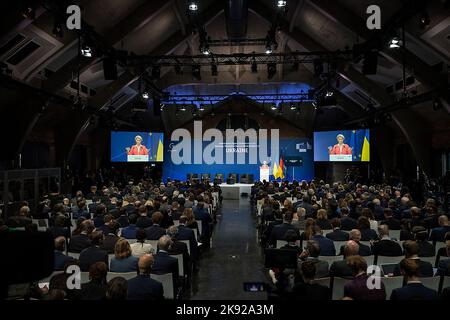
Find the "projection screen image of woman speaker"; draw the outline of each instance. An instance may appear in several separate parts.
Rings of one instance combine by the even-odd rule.
[[[148,155],[149,153],[148,149],[145,147],[146,146],[141,144],[143,139],[142,138],[139,134],[135,138],[135,142],[137,143],[130,148],[128,147],[126,148],[128,156],[129,155]]]
[[[370,129],[361,129],[359,130],[346,130],[322,132],[314,132],[314,161],[335,162],[333,161],[354,162],[366,162],[370,161]]]

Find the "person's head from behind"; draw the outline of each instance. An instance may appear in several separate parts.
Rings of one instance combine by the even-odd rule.
[[[421,213],[421,209],[417,207],[413,206],[412,208],[411,206],[410,213],[411,211],[411,216],[414,218],[419,218]]]
[[[129,224],[132,225],[136,225],[137,221],[139,216],[135,214],[131,214],[129,217]]]
[[[305,249],[307,252],[309,257],[315,258],[319,257],[320,253],[320,246],[318,242],[313,240],[308,240],[310,241],[307,241]]]
[[[308,282],[314,279],[316,274],[316,263],[312,261],[306,261],[301,264],[301,269],[304,282]]]
[[[314,225],[313,228],[313,234],[317,236],[321,236],[322,234],[322,230],[320,226],[318,225]]]
[[[153,213],[151,219],[153,224],[155,224],[159,225],[162,221],[164,217],[162,213],[158,211]]]
[[[138,211],[139,215],[142,216],[146,216],[148,211],[147,208],[148,207],[144,205],[140,205],[142,206],[139,206]]]
[[[363,216],[360,216],[357,220],[357,229],[362,230],[370,229],[370,222],[368,218]]]
[[[447,216],[446,215],[443,215],[439,216],[438,220],[439,226],[449,226],[450,224],[449,225],[449,220]]]
[[[159,250],[162,250],[167,252],[170,248],[173,243],[171,239],[168,235],[161,236],[157,243],[157,246]]]
[[[354,241],[359,242],[361,238],[361,234],[360,230],[356,229],[352,229],[349,233],[349,239]]]
[[[339,218],[333,218],[331,221],[332,228],[335,229],[340,229],[341,225],[341,222]]]
[[[288,230],[287,230],[284,237],[286,241],[290,244],[296,244],[296,242],[298,239],[297,233],[294,230],[290,229]]]
[[[427,229],[421,226],[414,226],[412,229],[413,235],[415,240],[419,242],[423,242],[428,240],[428,234]]]
[[[344,256],[347,257],[358,255],[359,250],[359,246],[358,243],[352,240],[348,240],[350,241],[347,241],[344,247]]]
[[[414,258],[418,256],[420,250],[420,246],[419,245],[416,241],[411,240],[407,240],[403,242],[403,247],[405,255],[405,258]]]
[[[19,216],[26,217],[28,216],[30,212],[30,208],[27,206],[22,206],[19,211]]]
[[[89,271],[89,279],[94,282],[101,283],[106,283],[107,269],[108,271],[107,265],[103,262],[97,262],[90,266]]]
[[[131,256],[131,252],[132,253],[130,245],[126,239],[120,238],[116,243],[114,251],[115,257],[116,259],[120,260],[125,259]]]
[[[284,222],[285,223],[289,224],[292,223],[293,217],[293,213],[290,211],[286,212],[283,216],[283,220]]]
[[[144,275],[149,275],[154,262],[154,258],[152,254],[145,254],[139,258],[138,264],[139,274]]]
[[[146,231],[142,228],[139,228],[136,232],[136,238],[138,242],[144,243],[147,237]]]
[[[91,241],[91,245],[96,246],[100,246],[103,242],[103,232],[99,231],[93,231],[89,236],[89,237]]]
[[[359,274],[367,271],[367,263],[364,258],[358,255],[354,255],[349,257],[346,259],[347,264],[352,271],[352,274],[355,276]]]
[[[91,234],[95,228],[94,224],[92,220],[86,219],[88,220],[84,220],[81,222],[81,226],[80,228],[82,233]]]
[[[167,234],[173,241],[177,239],[179,233],[178,231],[178,227],[174,225],[170,226],[167,230]]]
[[[128,284],[127,280],[122,277],[115,277],[109,281],[107,285],[106,298],[109,300],[126,300],[127,296]]]
[[[400,263],[400,270],[402,275],[406,277],[407,281],[416,278],[418,278],[419,274],[419,264],[417,260],[415,259],[404,258]]]
[[[392,209],[388,208],[385,208],[383,212],[384,213],[384,217],[387,219],[388,219],[392,218],[393,214],[393,213]]]
[[[387,237],[389,237],[389,229],[388,225],[384,224],[383,224],[378,227],[378,233],[380,238]]]
[[[179,225],[186,225],[186,224],[188,220],[188,219],[185,215],[181,215],[179,219]]]
[[[55,238],[54,242],[55,250],[57,251],[64,252],[65,250],[66,242],[66,238],[62,236],[59,236]]]

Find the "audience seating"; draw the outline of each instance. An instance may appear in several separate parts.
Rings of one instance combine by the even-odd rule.
[[[389,300],[392,292],[394,289],[401,288],[403,285],[403,276],[399,276],[395,277],[381,277],[381,280],[384,284],[386,292],[386,299]]]
[[[145,240],[145,243],[151,244],[153,248],[157,251],[157,244],[158,240]]]
[[[389,230],[389,234],[391,238],[395,238],[398,242],[400,240],[400,236],[401,230]]]
[[[68,252],[68,256],[73,257],[75,259],[79,260],[80,253]]]
[[[349,279],[347,279],[338,277],[334,277],[332,280],[332,300],[340,300],[343,298],[344,294],[344,288],[345,284],[353,280]]]
[[[137,272],[128,272],[124,273],[108,272],[107,276],[107,280],[108,282],[112,279],[116,277],[121,277],[127,280],[131,279],[137,276]]]
[[[137,241],[137,239],[126,239],[127,241],[130,245],[136,243]]]
[[[89,282],[90,281],[89,276],[89,272],[80,272],[81,280],[81,284],[84,284]]]
[[[444,248],[446,246],[445,242],[435,242],[435,246],[436,252],[437,253],[440,248]]]
[[[323,236],[325,236],[329,233],[333,232],[333,230],[332,229],[328,229],[326,230],[322,230],[323,234]]]
[[[38,227],[38,231],[46,231],[49,226],[48,219],[32,219],[32,223],[36,224]]]
[[[169,299],[173,299],[175,298],[174,289],[173,278],[171,273],[168,273],[164,274],[151,274],[150,277],[155,280],[161,282],[163,287],[164,293],[164,298]]]
[[[400,263],[400,261],[404,259],[404,256],[383,256],[380,255],[376,256],[376,262],[374,262],[378,265],[391,264],[396,264]]]
[[[441,281],[440,290],[441,291],[445,288],[450,287],[450,276],[444,276]]]
[[[420,278],[420,280],[423,284],[423,285],[436,291],[439,292],[439,288],[441,280],[441,277],[437,276],[439,277],[426,277]]]
[[[114,252],[113,254],[108,254],[108,269],[109,269],[111,262],[111,261],[115,256]]]
[[[185,243],[187,246],[188,254],[191,255],[190,248],[190,244],[189,240],[178,240],[181,242]],[[155,249],[156,251],[156,248]]]
[[[345,245],[346,241],[333,241],[335,248],[337,256],[338,254],[339,256],[341,246]]]
[[[366,261],[368,266],[373,265],[374,265],[375,256],[373,255],[369,256],[363,256],[363,257]]]
[[[315,279],[311,282],[314,283],[330,288],[332,283],[331,283],[332,278],[328,277],[324,277],[326,278],[321,278]]]
[[[318,259],[322,261],[327,261],[330,266],[334,261],[339,261],[343,260],[344,257],[342,255],[340,256],[319,256]]]
[[[278,249],[282,247],[287,244],[288,244],[288,242],[284,240],[277,240],[276,247]],[[296,243],[299,247],[300,245],[300,240],[298,240],[297,239]]]
[[[437,257],[435,256],[431,256],[433,257],[419,257],[419,258],[421,261],[425,261],[431,263],[433,266],[434,268],[436,265],[436,259]]]
[[[184,263],[183,254],[178,254],[176,255],[170,255],[175,258],[176,258],[178,262],[179,276],[184,277],[185,275],[184,267]]]

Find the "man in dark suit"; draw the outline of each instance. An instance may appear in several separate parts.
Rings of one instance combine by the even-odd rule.
[[[441,276],[450,276],[450,259],[446,258],[448,259],[442,259],[439,261],[437,274]],[[447,241],[446,247],[445,248],[447,255],[447,257],[450,257],[450,241]]]
[[[373,254],[371,249],[370,246],[363,244],[360,241],[361,237],[361,233],[359,229],[354,229],[349,232],[349,239],[354,241],[358,244],[359,248],[358,255],[363,256],[369,256]],[[344,246],[342,246],[340,251],[340,255],[344,255]]]
[[[119,210],[119,218],[118,216],[117,221],[121,226],[121,228],[125,228],[126,227],[130,224],[129,220],[128,215],[125,208],[123,207],[122,206]]]
[[[118,234],[120,227],[119,223],[118,223],[114,221],[111,223],[109,223],[108,228],[109,233],[108,234],[104,234],[103,243],[102,241],[101,249],[106,251],[109,254],[113,254],[115,249],[116,244],[119,239]]]
[[[161,283],[155,280],[150,278],[150,274],[152,269],[152,265],[154,264],[154,260],[153,256],[149,254],[144,254],[146,255],[141,256],[138,262],[139,274],[134,278],[128,280],[128,287],[127,300],[160,300],[164,299],[164,294],[163,287]]]
[[[312,240],[316,241],[319,243],[320,247],[320,255],[325,256],[335,256],[336,254],[336,250],[333,241],[323,236],[321,228],[319,226],[315,225],[313,228],[314,234],[312,238]]]
[[[443,242],[444,240],[445,234],[450,231],[450,223],[448,217],[445,215],[441,215],[438,219],[439,227],[433,228],[430,235],[430,241],[436,242],[434,241]]]
[[[426,229],[424,227],[420,226],[415,226],[412,230],[414,238],[417,242],[419,246],[419,257],[431,257],[436,256],[436,253],[435,246],[431,243],[427,241],[428,237],[428,233]]]
[[[352,270],[348,265],[346,259],[352,256],[358,256],[359,246],[354,240],[349,240],[344,246],[344,259],[342,260],[333,262],[330,267],[330,276],[346,278],[353,278],[353,274]]]
[[[297,235],[297,239],[300,239],[300,235],[298,230],[292,224],[293,215],[292,212],[286,212],[283,216],[283,223],[281,224],[274,225],[269,238],[269,243],[274,246],[276,246],[277,239],[278,240],[285,240],[285,236],[287,231],[289,230],[293,230]]]
[[[426,287],[420,282],[419,273],[419,265],[416,260],[410,259],[403,259],[400,263],[400,268],[401,272],[404,276],[406,284],[405,286],[393,290],[390,299],[393,300],[438,300],[438,294],[436,291]]]
[[[341,230],[341,223],[339,218],[334,218],[331,220],[331,224],[333,228],[333,230],[332,232],[327,234],[326,237],[334,241],[346,241],[349,239],[349,235],[348,233]]]
[[[375,242],[371,242],[372,244],[371,248],[374,255],[385,256],[403,256],[403,251],[398,242],[391,240],[389,236],[389,227],[385,224],[378,227],[379,235],[380,240]]]
[[[152,214],[152,225],[149,227],[145,229],[147,234],[147,239],[150,240],[159,240],[162,236],[166,234],[166,230],[160,226],[160,224],[163,219],[163,215],[161,212],[157,211]]]
[[[172,242],[172,244],[169,249],[168,251],[169,255],[177,255],[181,254],[183,257],[183,264],[184,274],[187,275],[191,273],[189,272],[190,266],[190,258],[187,244],[178,240],[179,233],[178,231],[178,227],[176,226],[170,226],[167,230],[167,235],[171,238]]]
[[[102,242],[103,236],[102,232],[95,231],[90,234],[91,243],[90,247],[83,250],[80,254],[79,260],[80,262],[80,267],[81,271],[86,272],[84,271],[89,271],[90,266],[97,262],[104,262],[108,267],[108,255],[105,250],[99,249]]]
[[[417,242],[411,240],[403,241],[403,247],[405,254],[405,259],[410,259],[414,261],[418,264],[419,268],[418,275],[420,277],[432,277],[434,274],[434,272],[432,264],[426,261],[421,261],[418,255],[419,253],[419,246]],[[401,276],[401,270],[400,265],[397,265],[394,270],[394,276]]]
[[[313,281],[316,275],[316,264],[312,261],[307,261],[302,263],[301,268],[301,274],[304,281],[295,284],[292,291],[292,298],[295,300],[304,300],[325,301],[331,299],[331,289],[327,287],[314,283]]]
[[[106,214],[106,206],[103,204],[97,204],[95,208],[95,215],[93,220],[94,222],[94,226],[97,228],[99,228],[104,225],[104,218]]]
[[[152,269],[152,273],[161,274],[172,273],[173,282],[174,286],[174,292],[176,292],[176,289],[179,285],[179,276],[178,259],[171,257],[168,253],[172,244],[170,237],[164,234],[158,241],[157,248],[158,246],[158,251],[156,255],[154,255],[154,263]]]
[[[64,267],[66,263],[73,260],[73,258],[64,254],[66,242],[66,238],[60,236],[55,239],[54,264],[54,270],[57,271],[64,270]]]
[[[89,275],[90,281],[81,285],[81,289],[74,292],[74,300],[104,300],[106,296],[107,287],[106,278],[108,267],[104,262],[96,262],[89,267]]]
[[[191,258],[193,265],[193,270],[197,270],[198,266],[198,260],[199,256],[198,249],[198,244],[195,235],[194,230],[190,228],[186,227],[186,224],[187,220],[186,216],[182,215],[179,220],[178,231],[178,240],[189,240],[190,248],[190,252]]]
[[[308,240],[305,248],[299,257],[300,261],[299,269],[301,270],[302,264],[307,261],[310,261],[314,263],[316,268],[315,278],[323,278],[329,276],[329,265],[327,261],[318,260],[321,250],[320,246],[318,242],[313,240]]]
[[[208,212],[204,207],[204,205],[203,198],[200,197],[198,201],[197,205],[193,210],[194,215],[197,222],[201,220],[202,226],[201,242],[205,245],[203,246],[209,247],[210,240],[211,234],[211,229],[210,227],[212,222],[212,218]]]
[[[90,220],[86,220],[81,223],[81,230],[80,234],[72,236],[69,243],[68,251],[70,252],[79,253],[83,250],[91,246],[91,241],[89,237],[89,236],[92,232],[94,230],[94,226],[92,221]]]
[[[136,223],[136,226],[140,228],[147,228],[151,226],[152,224],[152,218],[151,220],[148,216],[148,210],[146,206],[142,205],[143,206],[140,206],[138,210],[139,216]]]
[[[82,217],[86,218],[87,219],[91,219],[91,215],[86,209],[86,204],[85,200],[80,200],[78,201],[77,202],[77,208],[72,214],[72,218],[74,219],[78,219]]]
[[[66,226],[68,221],[70,224],[70,220],[66,218],[63,214],[58,213],[54,219],[54,225],[48,229],[52,234],[54,238],[56,238],[60,236],[62,236],[66,238],[70,238],[70,228]]]
[[[400,230],[401,228],[401,222],[393,217],[393,213],[391,209],[387,208],[385,209],[384,210],[384,214],[385,220],[381,221],[380,224],[383,225],[387,225],[389,228],[389,230]]]
[[[380,282],[381,288],[369,288],[367,284],[369,276],[366,272],[367,268],[367,264],[364,258],[360,256],[351,256],[346,260],[353,273],[354,279],[344,285],[344,298],[350,298],[354,300],[386,300],[386,292],[385,287],[383,282]]]
[[[301,207],[305,209],[306,211],[306,217],[308,217],[312,216],[315,210],[312,204],[311,203],[310,198],[308,195],[304,195],[302,198],[302,203]]]
[[[16,216],[12,216],[6,221],[6,225],[11,228],[25,227],[27,225],[32,224],[32,220],[28,217],[30,213],[30,208],[27,206],[22,206],[19,210],[19,214]]]
[[[347,231],[349,231],[353,229],[356,229],[357,225],[357,221],[351,217],[349,216],[349,212],[348,208],[342,208],[341,211],[341,215],[342,217],[340,223],[341,221],[341,229]]]
[[[133,214],[129,216],[129,224],[128,226],[123,228],[121,232],[121,237],[125,238],[126,239],[136,239],[136,233],[138,228],[136,224],[137,222],[138,216],[135,214]]]

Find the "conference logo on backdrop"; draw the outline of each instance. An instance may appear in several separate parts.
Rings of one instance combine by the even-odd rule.
[[[171,138],[171,142],[169,146],[172,163],[176,165],[185,164],[254,164],[267,162],[271,162],[271,155],[279,155],[280,146],[279,133],[279,129],[261,129],[257,131],[254,129],[248,129],[244,131],[243,129],[229,129],[225,130],[225,136],[219,129],[208,129],[203,133],[202,121],[194,121],[194,134],[193,138],[188,130],[179,128],[172,132]],[[203,142],[211,142],[204,147]],[[270,156],[268,147],[270,143]]]

